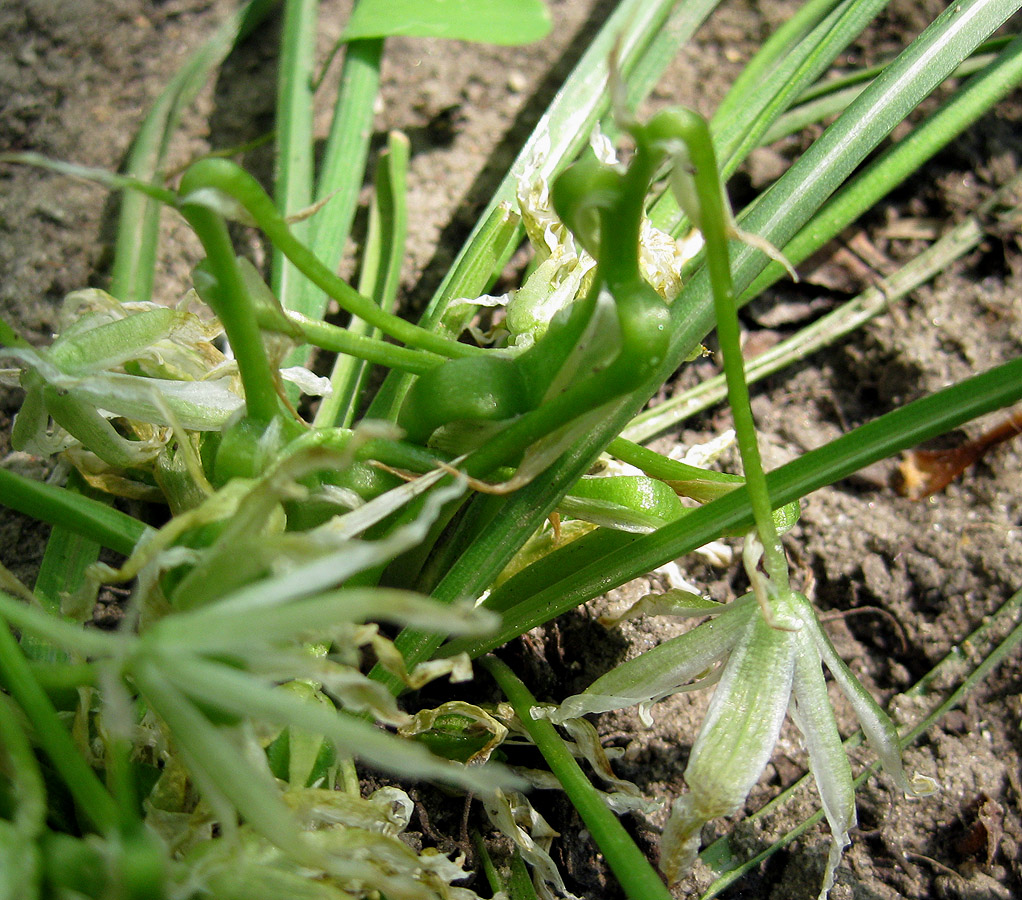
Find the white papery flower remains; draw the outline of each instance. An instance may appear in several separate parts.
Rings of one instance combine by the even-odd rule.
[[[937,787],[931,778],[904,772],[897,729],[836,652],[808,600],[801,593],[773,591],[761,575],[755,587],[769,591],[766,608],[753,593],[712,610],[696,597],[690,605],[692,615],[712,615],[711,620],[609,671],[581,694],[573,695],[554,709],[535,708],[532,714],[560,723],[584,715],[639,705],[641,714],[647,717],[649,706],[668,695],[717,683],[685,772],[689,791],[674,802],[661,842],[661,868],[673,884],[687,873],[699,852],[701,827],[711,819],[737,813],[769,761],[787,711],[802,733],[833,840],[819,897],[824,900],[834,882],[835,873],[855,821],[854,791],[851,771],[834,718],[823,673],[824,664],[852,706],[863,732],[885,771],[910,797],[931,794]]]
[[[509,333],[509,346],[521,350],[526,349],[543,334],[554,316],[588,291],[597,261],[580,245],[554,211],[548,180],[544,173],[544,159],[549,150],[547,143],[539,142],[533,162],[518,173],[517,201],[524,228],[538,260],[536,268],[518,291],[500,298],[485,298],[492,304],[506,303],[507,309],[505,324]],[[640,269],[644,277],[664,299],[670,302],[681,291],[681,267],[700,251],[703,237],[694,231],[681,242],[657,228],[644,216],[640,234]],[[610,165],[617,165],[616,152],[610,140],[597,129],[589,140],[592,151],[600,161]]]
[[[100,472],[150,466],[174,439],[174,429],[192,433],[219,431],[244,407],[244,395],[235,363],[215,345],[224,330],[217,319],[202,317],[191,309],[197,299],[192,291],[175,309],[152,302],[123,303],[100,289],[85,289],[68,294],[60,310],[58,334],[46,349],[17,346],[0,348],[0,356],[15,361],[18,368],[0,371],[0,380],[23,387],[27,393],[11,432],[14,449],[45,456],[71,449],[72,457],[94,484],[108,490],[112,483],[96,476]],[[331,383],[300,366],[279,370],[280,379],[297,385],[303,394],[327,396]],[[276,339],[280,357],[290,344],[283,339]]]

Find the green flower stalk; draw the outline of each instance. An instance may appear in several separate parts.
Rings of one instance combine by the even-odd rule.
[[[679,204],[704,235],[731,403],[757,529],[747,537],[743,561],[754,591],[722,609],[712,621],[612,670],[552,712],[534,708],[533,713],[560,723],[581,715],[639,704],[641,709],[672,693],[718,682],[684,774],[690,790],[675,801],[662,839],[660,868],[672,883],[680,880],[692,865],[700,847],[702,826],[709,820],[738,812],[769,760],[788,709],[803,734],[833,839],[820,896],[826,899],[855,817],[852,777],[827,696],[821,665],[826,665],[849,700],[883,766],[905,792],[917,796],[934,790],[935,784],[925,777],[909,778],[903,770],[896,727],[836,655],[808,600],[789,586],[788,571],[762,469],[741,359],[727,239],[740,240],[776,259],[776,249],[736,226],[720,179],[706,122],[693,112],[681,109],[662,113],[645,126],[633,121],[623,122],[637,144],[636,159],[655,152],[671,155],[671,188]],[[633,261],[634,248],[620,249],[603,233],[599,257],[600,270]],[[697,597],[680,603],[682,615],[706,615],[708,607]],[[582,229],[580,216],[570,223],[577,234]]]

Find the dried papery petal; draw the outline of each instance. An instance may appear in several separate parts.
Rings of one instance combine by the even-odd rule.
[[[481,707],[462,701],[448,701],[433,709],[421,710],[414,715],[410,721],[400,727],[399,732],[402,736],[415,736],[431,730],[439,723],[452,720],[457,721],[463,726],[466,721],[474,724],[470,728],[475,735],[481,732],[491,735],[485,745],[470,756],[467,762],[485,762],[508,735],[508,728]]]
[[[307,829],[340,825],[364,829],[391,836],[399,835],[409,823],[413,804],[405,792],[395,787],[386,787],[378,790],[366,798],[340,791],[317,788],[301,788],[284,791],[283,799]]]
[[[519,176],[517,197],[524,227],[540,263],[520,289],[514,293],[508,303],[505,324],[511,334],[510,345],[524,350],[543,334],[554,316],[587,291],[596,262],[590,254],[576,245],[574,237],[554,211],[548,183],[541,175],[538,166]]]
[[[738,811],[771,757],[783,721],[790,696],[794,669],[797,633],[770,628],[762,615],[752,615],[726,663],[690,757],[685,776],[690,790],[675,802],[662,838],[660,867],[672,884],[682,878],[695,860],[701,841],[701,827],[709,820]]]
[[[837,654],[829,638],[820,625],[807,601],[802,597],[801,602],[804,606],[800,613],[823,661],[852,706],[870,746],[877,755],[884,770],[906,794],[915,797],[927,796],[938,790],[938,785],[932,778],[917,774],[910,777],[905,771],[901,758],[901,744],[894,724]]]
[[[524,796],[515,792],[504,792],[498,789],[492,796],[483,799],[484,807],[492,824],[515,844],[521,855],[533,869],[536,893],[543,900],[552,900],[555,896],[567,900],[580,900],[567,890],[562,877],[548,852],[551,841],[557,834],[533,808]]]
[[[636,799],[640,799],[640,791],[634,783],[618,777],[612,770],[607,753],[603,747],[595,727],[585,719],[577,718],[564,721],[563,725],[575,742],[578,750],[590,764],[601,779],[613,786],[620,792]],[[660,804],[655,802],[654,808]]]
[[[639,267],[643,276],[664,299],[670,302],[679,294],[683,285],[681,277],[682,267],[700,251],[703,243],[701,237],[696,240],[677,241],[669,234],[657,228],[647,219],[643,219],[640,230]]]
[[[464,652],[447,658],[428,660],[417,665],[407,676],[405,680],[409,687],[416,690],[433,680],[445,676],[453,683],[463,682],[471,680],[473,676],[471,661],[470,657]]]
[[[633,785],[634,790],[605,791],[594,786],[593,790],[601,797],[609,809],[619,816],[629,812],[638,811],[651,815],[657,812],[663,805],[662,799],[647,800],[638,792],[638,788]],[[526,780],[533,789],[552,790],[563,790],[563,785],[553,773],[546,770],[511,767],[514,774]],[[578,755],[577,749],[569,742],[565,742],[574,755]],[[570,720],[576,722],[585,720]]]
[[[303,394],[310,396],[328,397],[332,395],[333,388],[329,378],[315,375],[309,368],[298,366],[280,369],[280,375],[283,380],[297,386]]]
[[[599,616],[598,622],[608,628],[641,616],[660,616],[683,619],[717,615],[727,610],[725,605],[701,596],[688,590],[672,589],[665,592],[655,592],[647,593],[617,616]]]
[[[793,700],[789,712],[802,733],[809,757],[810,767],[815,779],[832,836],[832,842],[819,899],[825,900],[834,882],[835,873],[845,847],[850,843],[848,832],[856,823],[854,789],[850,767],[838,730],[830,702],[818,652],[806,628],[798,634],[796,645],[796,662],[793,683]]]
[[[597,159],[606,165],[611,166],[619,166],[619,162],[616,150],[611,139],[603,132],[599,125],[597,125],[590,137],[589,144],[590,148]]]

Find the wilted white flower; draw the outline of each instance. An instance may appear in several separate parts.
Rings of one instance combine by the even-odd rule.
[[[532,867],[534,874],[533,882],[538,897],[542,900],[580,900],[565,887],[561,874],[549,854],[552,840],[559,835],[532,806],[523,795],[517,792],[505,792],[498,790],[492,795],[483,799],[483,804],[490,821],[502,834],[511,839],[519,853]]]
[[[538,259],[539,265],[508,303],[506,325],[510,334],[510,345],[524,350],[543,334],[554,315],[583,295],[589,288],[596,261],[586,250],[576,244],[574,237],[555,212],[541,163],[537,162],[518,173],[517,199],[524,227]],[[643,276],[668,303],[681,291],[681,267],[701,249],[703,239],[696,233],[684,241],[677,241],[644,218],[641,225],[639,255],[640,270]],[[589,143],[598,159],[608,165],[617,165],[617,157],[611,141],[597,129]]]
[[[822,666],[826,667],[854,709],[866,738],[884,769],[907,794],[918,797],[934,791],[936,784],[925,776],[909,777],[902,766],[899,739],[894,725],[836,653],[807,598],[796,592],[771,592],[768,613],[753,593],[711,611],[695,597],[692,614],[713,615],[710,621],[623,664],[598,679],[585,692],[568,698],[555,710],[533,710],[557,723],[589,713],[608,711],[638,704],[641,711],[670,694],[717,683],[684,775],[690,791],[675,801],[661,843],[661,868],[673,883],[690,869],[700,846],[701,827],[711,819],[738,812],[769,760],[787,711],[802,733],[833,839],[820,896],[826,899],[855,817],[853,780],[828,697]]]

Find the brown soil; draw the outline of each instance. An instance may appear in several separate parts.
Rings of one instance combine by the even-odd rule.
[[[807,498],[801,522],[786,540],[841,652],[862,680],[885,702],[908,688],[1016,591],[1022,564],[1022,446],[1003,444],[948,489],[925,503],[906,500],[889,487],[894,463],[886,463]],[[404,273],[405,301],[412,308],[424,302],[523,138],[613,4],[602,0],[554,1],[552,36],[529,48],[499,48],[396,39],[388,45],[378,131],[399,127],[412,137],[410,246]],[[1020,660],[1016,653],[905,754],[909,766],[938,779],[943,790],[927,800],[906,801],[881,777],[858,792],[860,823],[832,898],[1007,898],[1022,895],[1020,796]],[[224,1],[23,0],[0,8],[0,149],[33,149],[55,158],[116,168],[143,112],[182,61],[233,5]],[[754,401],[768,465],[774,466],[896,406],[1017,355],[1022,344],[1022,262],[1016,233],[1003,229],[969,257],[857,334],[756,389]],[[785,333],[882,276],[920,246],[918,240],[961,218],[1019,168],[1022,107],[1016,94],[903,187],[845,239],[858,253],[836,252],[801,287],[784,286],[746,312],[746,325],[762,339]],[[59,299],[71,289],[103,282],[113,207],[100,189],[33,170],[7,167],[0,171],[0,315],[35,341],[47,339]],[[728,2],[671,68],[653,102],[684,103],[709,113],[758,41],[784,18],[789,2]],[[268,127],[273,103],[275,29],[269,27],[248,43],[188,116],[174,158],[251,139]],[[522,669],[541,698],[557,699],[582,688],[594,672],[667,636],[673,627],[650,619],[607,635],[588,610],[578,611],[516,655],[523,664],[540,653],[545,665]],[[610,742],[629,749],[618,769],[652,795],[674,799],[705,698],[682,696],[661,703],[650,731],[626,715],[606,716],[600,725]],[[752,873],[726,897],[815,898],[830,837],[818,825]],[[535,799],[564,833],[557,850],[573,891],[587,898],[618,896],[576,820],[554,799]],[[894,51],[943,8],[935,1],[897,0],[867,40],[848,53],[849,64]],[[29,578],[41,555],[46,528],[0,513],[0,558],[18,574]],[[168,214],[158,296],[172,300],[183,290],[197,246]],[[805,771],[797,735],[787,730],[763,779],[750,799],[750,812]],[[808,791],[760,826],[737,829],[734,844],[740,852],[754,851],[811,812],[816,797]],[[694,561],[688,575],[721,599],[743,588],[734,572]],[[738,192],[799,151],[794,141],[761,155],[737,181]],[[675,440],[704,440],[729,423],[725,411],[691,421]],[[326,9],[323,50],[343,23],[345,3]],[[641,842],[651,846],[662,818],[631,823]],[[0,403],[4,430],[21,400],[17,391],[6,391]],[[682,382],[709,375],[712,361],[693,366]],[[619,606],[642,585],[616,593],[602,603]],[[247,162],[261,176],[269,170],[265,154]],[[700,871],[677,895],[688,896],[706,877]],[[771,314],[780,299],[788,315]],[[989,422],[967,428],[973,437]]]

